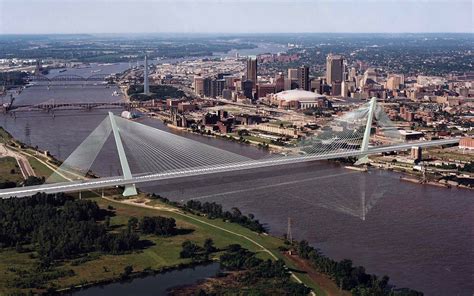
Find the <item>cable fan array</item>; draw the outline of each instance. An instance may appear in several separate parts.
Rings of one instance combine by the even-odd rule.
[[[315,135],[301,139],[294,146],[289,149],[290,153],[284,155],[280,154],[271,154],[263,159],[256,160],[187,138],[113,115],[119,132],[119,137],[123,144],[130,167],[134,176],[141,175],[172,172],[201,168],[209,168],[227,166],[231,167],[238,164],[259,162],[263,164],[273,159],[285,157],[287,159],[298,158],[299,160],[316,156],[323,156],[333,153],[359,150],[362,143],[370,109],[370,104],[368,103],[331,121]],[[87,174],[112,131],[110,118],[106,117],[101,123],[79,146],[64,162],[56,172],[48,179],[49,183],[82,178]],[[399,132],[384,112],[382,107],[377,105],[374,116],[382,134],[386,137],[399,141]]]

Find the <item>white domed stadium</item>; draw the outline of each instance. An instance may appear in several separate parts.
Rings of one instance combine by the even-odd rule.
[[[278,107],[286,109],[305,109],[317,107],[323,107],[326,101],[326,97],[323,95],[317,93],[299,89],[295,89],[291,90],[288,90],[277,93],[272,96],[272,104],[278,105]]]

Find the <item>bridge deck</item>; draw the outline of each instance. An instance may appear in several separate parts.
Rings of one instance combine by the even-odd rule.
[[[60,183],[0,190],[0,198],[21,197],[30,196],[36,193],[41,192],[52,194],[62,192],[74,192],[133,184],[143,183],[156,181],[201,175],[244,170],[283,165],[312,161],[332,159],[344,157],[351,157],[368,155],[409,149],[413,146],[426,147],[453,144],[459,143],[459,138],[419,142],[413,142],[390,146],[372,148],[365,152],[359,150],[353,151],[336,152],[322,155],[292,156],[273,158],[262,160],[250,161],[226,165],[194,168],[185,170],[136,176],[129,180],[126,180],[121,177],[116,177],[92,179]]]

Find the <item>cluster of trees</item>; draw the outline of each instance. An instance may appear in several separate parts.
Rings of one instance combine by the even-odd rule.
[[[195,261],[206,261],[209,259],[209,255],[219,250],[214,246],[214,242],[211,238],[207,238],[204,243],[202,247],[194,242],[187,240],[182,243],[182,249],[180,253],[180,258],[190,258]]]
[[[143,93],[144,89],[144,85],[131,85],[127,91],[127,94],[131,96],[131,100],[142,101],[153,99],[163,99],[169,97],[174,98],[178,98],[187,97],[184,91],[172,86],[166,85],[150,85],[150,95],[144,95]]]
[[[43,177],[40,178],[35,176],[30,176],[21,183],[25,186],[29,186],[40,185],[44,183],[45,182],[45,178]],[[0,182],[0,189],[3,189],[14,188],[22,184],[17,184],[17,182],[9,181],[2,181],[4,182]]]
[[[63,259],[70,259],[85,253],[95,251],[117,254],[139,248],[139,235],[126,230],[116,233],[107,233],[107,227],[101,221],[108,215],[107,211],[101,210],[95,202],[84,200],[76,200],[63,194],[53,195],[37,194],[31,197],[23,199],[8,199],[0,200],[0,247],[15,247],[21,251],[23,245],[31,245],[38,252],[42,265],[49,266],[54,260]]]
[[[199,201],[189,200],[184,207],[185,210],[196,211],[200,213],[206,214],[211,219],[217,218],[221,218],[240,225],[257,232],[261,233],[265,231],[264,227],[251,213],[247,216],[242,214],[240,210],[235,207],[230,210],[232,211],[223,211],[222,205],[218,204],[214,202],[206,202],[202,203]]]
[[[158,216],[150,217],[146,216],[141,219],[139,225],[139,229],[145,234],[153,234],[161,236],[169,236],[177,234],[176,222],[174,218],[169,218]],[[130,226],[130,219],[129,224]]]
[[[463,166],[462,171],[473,173],[474,173],[474,161],[472,161],[469,163],[464,165],[464,168]]]
[[[284,264],[281,260],[274,261],[270,260],[264,260],[257,258],[255,253],[248,251],[237,244],[229,245],[225,253],[220,256],[220,260],[221,268],[225,270],[236,271],[243,271],[242,275],[238,278],[237,284],[242,288],[248,289],[244,294],[255,295],[307,295],[311,290],[302,284],[291,281],[289,272]]]
[[[5,182],[0,182],[0,189],[4,189],[13,188],[17,186],[17,183],[12,181],[3,181]]]
[[[316,249],[308,244],[308,242],[303,240],[298,243],[297,247],[297,251],[300,257],[309,260],[316,269],[332,278],[342,289],[350,291],[354,296],[371,295],[378,295],[382,296],[386,295],[409,296],[420,296],[424,294],[414,290],[406,289],[402,289],[394,292],[389,285],[389,277],[384,275],[381,279],[375,275],[366,273],[364,267],[352,265],[352,261],[345,259],[341,261],[336,261],[329,258],[321,253]]]

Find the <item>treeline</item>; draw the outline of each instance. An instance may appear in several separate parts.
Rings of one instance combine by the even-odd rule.
[[[37,194],[32,197],[20,199],[6,199],[0,200],[0,247],[14,247],[21,252],[26,244],[28,249],[32,246],[37,252],[42,265],[48,267],[54,260],[65,259],[71,259],[88,252],[99,251],[107,253],[118,254],[138,248],[139,244],[139,238],[137,234],[124,230],[117,233],[108,233],[106,223],[97,223],[108,215],[107,211],[100,209],[95,202],[84,200],[76,200],[63,194],[53,195]]]
[[[29,186],[40,185],[44,183],[45,182],[45,178],[44,177],[28,176],[29,177],[21,182],[7,181],[0,182],[0,189],[3,189],[14,188],[18,186]]]
[[[287,268],[281,260],[274,261],[257,258],[255,253],[248,251],[237,244],[228,246],[227,251],[220,256],[220,261],[221,269],[234,272],[221,280],[226,284],[217,284],[203,285],[211,288],[205,288],[201,290],[199,295],[222,295],[227,293],[232,294],[232,292],[241,295],[309,295],[310,289],[303,284],[294,282],[290,278],[290,274]]]
[[[300,257],[310,261],[314,268],[318,271],[327,275],[339,285],[342,289],[351,291],[352,295],[357,296],[373,295],[382,296],[422,296],[424,293],[409,289],[401,289],[393,290],[389,283],[389,278],[387,275],[380,278],[375,275],[366,273],[364,267],[360,266],[353,266],[351,260],[345,259],[341,261],[336,261],[324,255],[313,247],[309,245],[307,241],[303,240],[297,244],[297,251]]]
[[[180,98],[187,97],[184,91],[172,86],[168,85],[152,85],[148,88],[150,88],[150,95],[144,95],[143,93],[144,89],[143,85],[131,85],[127,91],[127,93],[131,98],[132,100],[141,101],[153,99],[164,99],[168,97],[173,98]]]
[[[229,221],[233,223],[236,223],[249,229],[261,233],[266,231],[264,227],[251,213],[247,216],[242,214],[240,210],[235,207],[230,211],[223,211],[222,205],[218,204],[214,202],[206,202],[202,203],[199,201],[189,200],[183,207],[184,209],[205,214],[212,219],[217,218],[221,218]]]
[[[162,202],[192,213],[197,214],[202,214],[207,216],[208,218],[213,219],[220,218],[238,224],[251,230],[256,232],[261,233],[266,231],[265,227],[255,218],[253,214],[249,214],[248,216],[243,215],[239,209],[235,207],[230,210],[232,211],[224,211],[222,205],[218,204],[214,202],[206,202],[202,203],[199,201],[190,200],[183,204],[178,202],[172,201],[164,197],[162,197],[153,193],[147,196],[151,199],[156,199]]]

